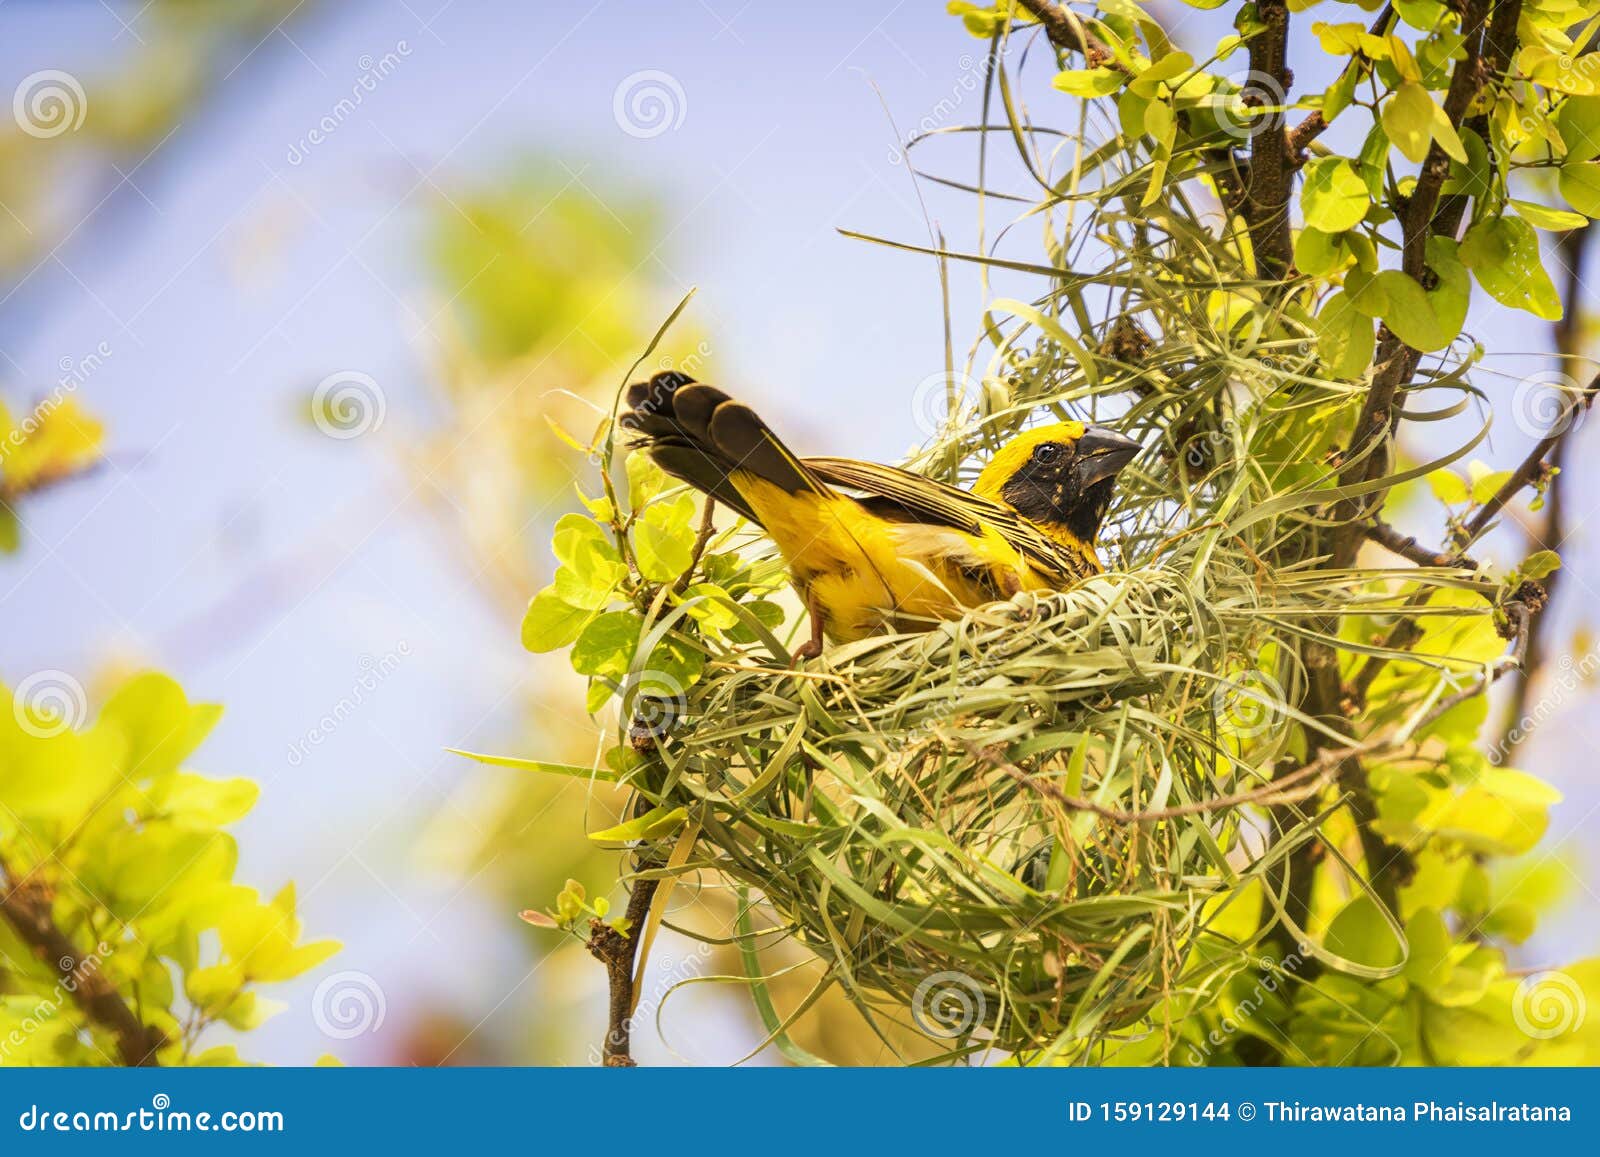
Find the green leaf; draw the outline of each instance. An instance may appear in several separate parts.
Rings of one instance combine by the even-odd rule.
[[[1389,305],[1378,276],[1363,269],[1354,269],[1347,274],[1344,285],[1352,306],[1365,316],[1374,319],[1380,319]]]
[[[1558,184],[1561,194],[1572,208],[1590,218],[1600,218],[1600,162],[1587,161],[1565,163],[1559,170]]]
[[[668,503],[656,503],[647,509],[634,525],[633,540],[635,557],[641,574],[653,582],[671,582],[681,575],[691,566],[693,546],[697,533],[692,521],[696,506],[694,498],[688,494]]]
[[[1305,166],[1301,205],[1308,225],[1325,233],[1334,234],[1350,229],[1363,220],[1370,204],[1367,188],[1351,161],[1341,156],[1314,159]]]
[[[573,668],[583,674],[620,680],[628,671],[639,642],[642,625],[641,617],[631,612],[617,611],[600,614],[585,627],[572,646],[570,657]]]
[[[1341,290],[1330,297],[1324,304],[1315,321],[1318,337],[1318,352],[1326,370],[1331,376],[1348,379],[1359,378],[1369,366],[1375,345],[1374,327],[1371,320],[1353,307],[1349,294]]]
[[[1461,262],[1471,270],[1485,290],[1497,301],[1506,306],[1527,311],[1547,320],[1559,319],[1563,310],[1560,295],[1542,265],[1538,239],[1533,227],[1521,219],[1510,217],[1489,217],[1470,228],[1458,248]]]
[[[1401,340],[1414,349],[1427,352],[1445,348],[1459,335],[1470,303],[1471,276],[1455,254],[1455,242],[1435,236],[1428,241],[1427,263],[1439,279],[1436,288],[1427,291],[1415,280],[1401,270],[1386,270],[1379,275],[1380,288],[1389,301],[1383,319]]]
[[[1562,564],[1559,554],[1553,550],[1540,550],[1529,555],[1518,568],[1519,573],[1526,578],[1540,580],[1559,569]]]
[[[1147,66],[1128,84],[1128,91],[1140,97],[1153,100],[1160,95],[1161,85],[1174,80],[1190,71],[1195,63],[1189,54],[1179,51],[1174,51]]]
[[[536,595],[530,602],[521,626],[521,640],[524,647],[533,653],[543,653],[565,648],[577,638],[592,615],[592,611],[570,605],[560,598],[552,588],[547,588]]]
[[[1536,228],[1553,232],[1562,232],[1581,227],[1587,223],[1587,219],[1581,214],[1544,205],[1539,203],[1512,198],[1509,203],[1521,217]]]
[[[507,756],[500,756],[473,752],[462,749],[446,748],[447,752],[467,758],[484,765],[583,779],[614,781],[618,779],[618,774],[610,769],[558,763]]]
[[[553,550],[559,562],[580,571],[588,566],[590,557],[595,556],[613,561],[620,561],[616,548],[606,529],[587,516],[570,512],[557,521],[552,537]]]
[[[638,692],[648,695],[676,696],[699,680],[704,669],[706,654],[688,639],[676,632],[670,632],[661,638],[643,664]]]
[[[1584,162],[1600,157],[1600,96],[1578,96],[1567,99],[1556,114],[1555,121],[1558,133],[1566,149],[1566,163]]]
[[[1321,110],[1325,123],[1331,125],[1342,112],[1349,107],[1354,97],[1357,87],[1365,74],[1366,70],[1358,67],[1346,67],[1324,93],[1321,104]]]
[[[1108,67],[1099,67],[1095,69],[1062,71],[1052,80],[1052,87],[1073,96],[1088,98],[1103,96],[1118,91],[1124,83],[1124,74]]]
[[[1436,106],[1429,92],[1420,83],[1408,82],[1401,85],[1382,108],[1381,123],[1390,140],[1408,160],[1418,164],[1425,159],[1431,142]]]
[[[1481,505],[1491,500],[1511,477],[1511,471],[1491,471],[1475,461],[1469,467],[1471,494],[1473,502]]]
[[[636,511],[641,509],[662,490],[669,478],[647,453],[634,452],[627,457],[625,468],[628,484],[629,510]]]
[[[1341,242],[1342,234],[1331,234],[1309,225],[1299,232],[1294,244],[1294,264],[1301,272],[1316,277],[1326,276],[1334,272],[1344,264],[1345,256]]]
[[[1362,24],[1355,22],[1333,23],[1320,22],[1312,24],[1312,32],[1318,39],[1322,50],[1330,55],[1339,56],[1351,56],[1361,51],[1365,29]]]
[[[618,825],[589,834],[588,838],[595,843],[605,845],[626,845],[642,840],[660,839],[673,834],[682,828],[687,820],[687,808],[682,806],[668,809],[665,805],[660,805],[639,816]]]
[[[1467,164],[1469,159],[1466,149],[1454,126],[1443,108],[1429,97],[1432,110],[1431,132],[1433,137],[1447,156],[1458,163]]]
[[[1427,474],[1427,481],[1431,490],[1438,499],[1448,505],[1461,505],[1469,502],[1470,494],[1466,481],[1458,474],[1446,468],[1441,468]]]
[[[557,522],[552,541],[554,552],[561,564],[556,573],[553,588],[556,595],[569,605],[589,610],[601,609],[610,599],[611,595],[627,576],[627,570],[608,531],[587,516],[569,513]]]
[[[1424,32],[1432,32],[1445,14],[1445,7],[1437,0],[1395,0],[1394,9],[1404,22],[1414,28]]]
[[[1536,777],[1513,769],[1488,766],[1477,782],[1458,793],[1444,792],[1414,821],[1420,830],[1453,839],[1468,850],[1493,855],[1518,855],[1529,850],[1541,839],[1548,827],[1550,807],[1562,799],[1560,792]]]
[[[1335,917],[1329,926],[1324,941],[1324,947],[1339,958],[1370,968],[1385,969],[1401,963],[1402,946],[1372,899],[1363,894],[1350,901]]]

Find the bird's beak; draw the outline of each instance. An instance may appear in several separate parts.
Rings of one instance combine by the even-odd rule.
[[[1078,479],[1081,486],[1085,487],[1115,475],[1131,461],[1141,448],[1139,443],[1105,427],[1088,426],[1078,442],[1076,450]]]

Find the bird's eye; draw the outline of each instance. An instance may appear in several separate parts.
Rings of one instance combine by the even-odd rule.
[[[1044,443],[1037,447],[1033,454],[1033,460],[1044,465],[1056,460],[1060,455],[1062,447],[1055,443]]]

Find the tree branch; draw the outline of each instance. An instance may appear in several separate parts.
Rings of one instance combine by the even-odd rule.
[[[51,893],[44,883],[31,875],[20,879],[0,860],[0,913],[22,940],[56,972],[59,981],[91,1022],[116,1037],[120,1062],[127,1067],[157,1067],[156,1052],[167,1043],[163,1033],[143,1023],[114,986],[100,971],[84,969],[85,955],[53,919]]]
[[[603,1050],[603,1064],[607,1067],[636,1067],[631,1052],[631,1034],[634,1004],[634,969],[637,950],[659,883],[658,879],[636,879],[625,914],[629,922],[627,933],[622,933],[599,919],[591,921],[588,949],[606,968],[609,989],[608,1027]]]
[[[1374,519],[1362,526],[1365,536],[1395,554],[1421,567],[1477,569],[1477,563],[1458,554],[1436,551],[1421,545],[1414,536],[1404,536],[1392,526],[1380,519]]]
[[[1473,542],[1487,529],[1489,524],[1521,490],[1539,480],[1546,470],[1545,458],[1560,447],[1578,423],[1579,412],[1589,410],[1600,391],[1600,372],[1578,397],[1572,399],[1553,424],[1550,432],[1541,439],[1490,499],[1480,507],[1457,534],[1463,548]]]
[[[1020,0],[1022,6],[1038,19],[1052,42],[1064,50],[1082,54],[1088,67],[1108,67],[1125,74],[1130,71],[1126,65],[1116,59],[1113,50],[1080,20],[1077,15],[1050,0]]]
[[[1306,146],[1329,127],[1323,113],[1320,109],[1309,114],[1287,133],[1287,146],[1290,162],[1298,166],[1303,163],[1303,156]],[[1392,4],[1386,4],[1369,29],[1371,35],[1377,36],[1386,34],[1394,17]],[[1354,54],[1341,72],[1340,80],[1352,69],[1370,67],[1370,62],[1362,52]]]
[[[1585,226],[1562,235],[1559,248],[1567,274],[1563,295],[1564,307],[1562,318],[1554,324],[1556,350],[1563,368],[1580,353],[1583,318],[1586,312],[1582,307],[1583,272],[1595,233]],[[1527,715],[1529,692],[1546,659],[1545,629],[1551,617],[1546,613],[1535,617],[1530,624],[1524,668],[1511,694],[1499,749],[1508,756],[1527,738],[1521,722]],[[1569,479],[1565,468],[1572,438],[1563,438],[1552,452],[1550,461],[1556,472],[1547,490],[1543,523],[1531,536],[1531,545],[1539,549],[1558,549],[1566,539],[1565,508]],[[1558,569],[1543,580],[1547,610],[1556,593],[1561,574]]]
[[[1385,326],[1380,333],[1376,375],[1367,393],[1339,474],[1340,486],[1352,486],[1381,478],[1388,470],[1389,446],[1400,416],[1399,396],[1420,365],[1421,352],[1407,346]],[[1491,77],[1503,76],[1515,44],[1522,0],[1500,0],[1485,32],[1490,0],[1468,0],[1463,22],[1467,57],[1455,65],[1443,110],[1452,123],[1461,123],[1468,109]],[[1455,198],[1443,212],[1437,212],[1443,183],[1448,174],[1449,158],[1436,142],[1431,145],[1415,189],[1401,210],[1404,272],[1420,282],[1426,278],[1426,241],[1431,234],[1455,235],[1465,208],[1465,198]],[[1361,498],[1345,500],[1336,505],[1336,520],[1346,524],[1336,536],[1332,562],[1337,569],[1352,565],[1363,533],[1357,522],[1363,510],[1380,511],[1387,493],[1386,489]]]
[[[1286,275],[1292,263],[1292,241],[1289,216],[1289,200],[1295,166],[1291,164],[1287,136],[1280,117],[1275,117],[1252,138],[1248,193],[1246,208],[1257,268],[1264,275],[1279,279]],[[1257,16],[1267,27],[1249,40],[1249,68],[1254,75],[1270,78],[1279,86],[1286,99],[1294,78],[1287,61],[1289,14],[1286,0],[1257,0]]]

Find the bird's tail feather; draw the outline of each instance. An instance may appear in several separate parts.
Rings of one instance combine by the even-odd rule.
[[[730,398],[726,393],[677,372],[662,372],[646,382],[635,383],[627,390],[628,411],[620,418],[623,427],[644,435],[643,444],[660,467],[755,521],[760,522],[731,479],[735,471],[746,472],[791,493],[830,494],[829,490],[783,443],[751,408]]]

